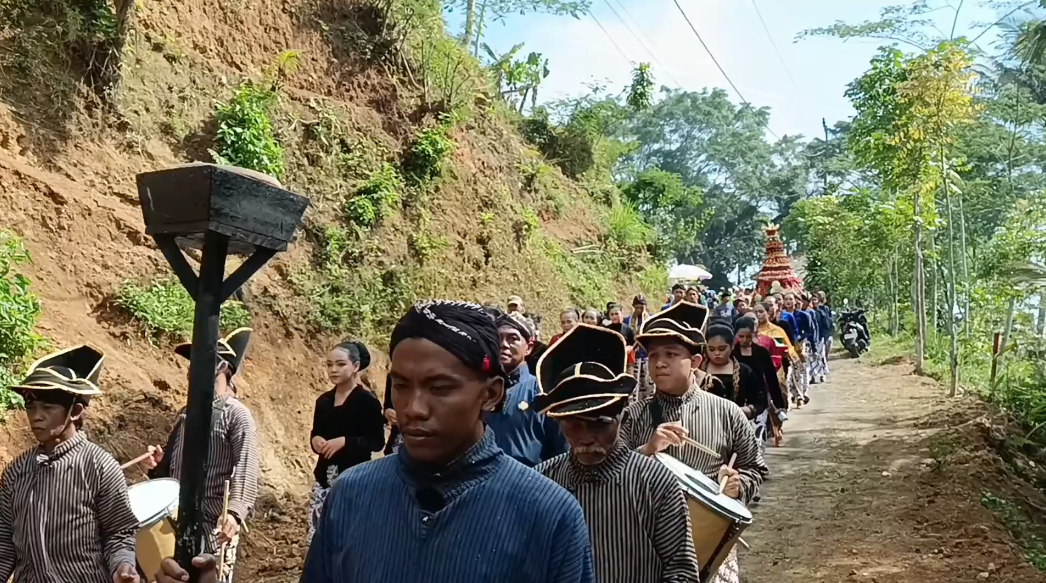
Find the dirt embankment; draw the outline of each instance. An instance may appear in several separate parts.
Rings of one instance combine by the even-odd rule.
[[[307,301],[291,282],[315,257],[315,233],[338,220],[340,203],[350,189],[310,147],[307,129],[326,116],[336,118],[353,155],[377,154],[395,161],[425,116],[402,83],[385,69],[364,64],[346,40],[367,33],[368,16],[353,2],[329,0],[184,0],[177,2],[139,2],[127,42],[122,80],[108,106],[75,80],[39,75],[31,87],[9,70],[0,76],[0,226],[22,237],[35,261],[24,270],[44,307],[39,331],[58,347],[90,342],[108,355],[101,385],[107,394],[91,405],[89,435],[125,461],[165,438],[175,411],[185,402],[186,364],[171,353],[172,341],[148,338],[113,305],[114,293],[125,278],[143,281],[171,275],[163,258],[145,232],[134,183],[135,174],[207,157],[214,136],[214,102],[227,99],[243,76],[257,76],[282,50],[300,50],[300,69],[285,80],[275,126],[288,155],[285,185],[313,200],[298,241],[250,282],[245,291],[256,334],[238,389],[257,420],[262,451],[263,491],[238,573],[244,581],[295,580],[302,560],[307,498],[313,457],[307,445],[314,399],[327,386],[320,367],[326,348],[343,336],[356,336],[359,330],[313,335],[302,317]],[[520,245],[513,236],[513,220],[520,207],[537,209],[540,236],[566,249],[600,240],[601,233],[581,188],[552,170],[548,192],[530,191],[521,184],[520,164],[533,157],[505,121],[481,114],[454,129],[454,156],[427,208],[428,231],[446,238],[446,248],[423,263],[411,257],[407,242],[415,227],[398,212],[366,239],[367,268],[377,275],[406,272],[417,285],[411,294],[495,301],[515,292],[550,319],[571,301],[570,287],[541,245]],[[0,427],[0,467],[29,445],[23,414],[14,413]],[[383,364],[378,341],[373,386],[381,393]],[[617,279],[616,297],[631,297],[627,273]],[[142,474],[132,469],[127,477],[138,481]]]
[[[913,375],[910,363],[876,366],[853,360],[834,360],[831,382],[811,388],[812,404],[790,414],[784,447],[767,449],[772,478],[765,484],[753,527],[744,535],[753,548],[742,556],[742,570],[748,583],[835,582],[842,581],[916,583],[944,583],[987,581],[1031,583],[1046,580],[1025,558],[1037,559],[1030,528],[1020,539],[1011,532],[1016,514],[1041,523],[1046,496],[1022,480],[998,454],[986,406],[973,399],[947,400],[945,390],[933,381]]]

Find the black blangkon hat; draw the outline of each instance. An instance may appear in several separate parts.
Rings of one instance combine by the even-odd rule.
[[[238,371],[246,354],[252,332],[251,328],[238,328],[217,342],[217,351],[218,357],[229,364],[234,372]],[[178,346],[174,349],[175,353],[187,359],[191,359],[192,343],[186,343]]]
[[[671,338],[677,340],[695,352],[700,349],[705,343],[704,329],[708,319],[709,311],[707,307],[685,301],[681,301],[648,319],[635,341],[647,349],[649,341],[661,338]]]
[[[73,395],[84,404],[88,403],[91,397],[101,395],[102,391],[97,387],[104,359],[103,353],[87,345],[81,345],[50,354],[32,363],[25,379],[20,383],[9,388],[23,396],[28,392],[56,390]]]
[[[625,373],[627,362],[626,341],[622,335],[610,329],[582,324],[578,324],[544,352],[537,365],[537,377],[540,394],[533,401],[537,411],[553,418],[590,414],[627,399],[636,386],[636,379]]]

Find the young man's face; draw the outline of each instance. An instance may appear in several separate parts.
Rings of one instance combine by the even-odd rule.
[[[42,394],[31,392],[26,395],[25,402],[25,407],[28,423],[34,436],[40,444],[52,442],[60,437],[70,425],[75,423],[82,415],[85,407],[80,403],[74,403],[73,396],[55,391],[42,391],[39,393],[54,393],[52,394]]]
[[[413,338],[402,341],[393,351],[390,372],[392,401],[404,442],[404,446],[413,458],[425,464],[441,466],[459,457],[480,439],[483,433],[482,415],[484,411],[493,411],[504,395],[504,382],[501,378],[488,379],[466,366],[452,354],[430,340]]]
[[[646,307],[646,305],[641,303],[636,303],[632,306],[633,308],[633,312],[638,314],[642,312]]]
[[[685,296],[687,301],[693,303],[698,303],[698,295],[699,295],[698,291],[694,289],[691,289],[687,291]]]
[[[620,416],[608,420],[587,419],[576,417],[566,417],[559,420],[560,428],[566,440],[570,446],[570,451],[577,461],[586,466],[594,466],[604,461],[611,451],[618,437],[620,425]]]
[[[682,300],[685,294],[685,290],[681,289],[675,289],[672,293],[674,301],[677,302]]]
[[[511,372],[516,370],[525,359],[529,353],[531,345],[515,327],[509,326],[503,326],[498,329],[500,344],[500,352],[499,356],[501,364],[506,372]]]
[[[666,339],[658,339],[648,343],[647,350],[648,354],[650,375],[658,390],[672,395],[683,395],[689,388],[691,371],[699,365],[701,360],[700,355],[692,355],[688,347],[677,341]]]

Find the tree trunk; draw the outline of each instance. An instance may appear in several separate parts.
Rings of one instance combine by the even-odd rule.
[[[929,236],[932,266],[930,270],[932,294],[930,311],[932,324],[932,334],[935,338],[939,329],[939,320],[938,316],[939,310],[939,286],[940,276],[939,259],[936,247],[936,232],[931,232]]]
[[[1010,336],[1012,329],[1016,305],[1016,297],[1011,296],[1008,303],[1007,313],[1004,325],[1004,329],[1000,340],[999,351],[1000,357],[1004,353],[1009,341]]]
[[[895,338],[899,333],[899,305],[898,289],[900,281],[900,262],[898,254],[899,249],[896,249],[893,257],[894,268],[893,266],[894,279],[892,293],[892,305],[893,323],[892,334]]]
[[[963,201],[963,196],[960,192],[958,195],[958,205],[960,225],[960,252],[963,280],[963,295],[964,305],[963,309],[964,319],[964,333],[967,338],[970,336],[973,323],[973,316],[970,307],[970,288],[972,287],[969,274],[967,255],[966,239],[966,225]]]
[[[920,217],[921,206],[920,202],[921,194],[916,190],[913,201],[913,239],[914,257],[913,280],[913,308],[915,312],[916,324],[915,369],[917,374],[923,374],[925,369],[926,324],[925,303],[925,288],[923,258],[921,246],[922,231]]]
[[[959,378],[959,372],[957,334],[954,317],[957,302],[956,291],[956,281],[955,236],[950,187],[948,182],[946,162],[942,146],[940,150],[940,159],[943,185],[948,223],[949,280],[948,285],[948,300],[947,315],[950,346],[949,347],[949,363],[950,375],[949,396],[954,397],[957,393]]]
[[[483,30],[485,19],[485,12],[488,4],[487,0],[484,0],[481,6],[479,14],[475,24],[476,31],[473,52],[473,56],[478,59]]]
[[[470,45],[473,38],[473,33],[475,28],[476,16],[476,0],[467,0],[466,7],[466,11],[464,27],[464,32],[462,38],[462,43],[466,48]]]
[[[1046,338],[1046,290],[1040,292],[1036,322],[1038,335],[1043,338]]]

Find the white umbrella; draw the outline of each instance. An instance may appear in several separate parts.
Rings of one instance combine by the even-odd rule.
[[[671,281],[695,281],[711,279],[713,275],[703,268],[695,265],[681,264],[672,267],[669,272],[668,279]]]

